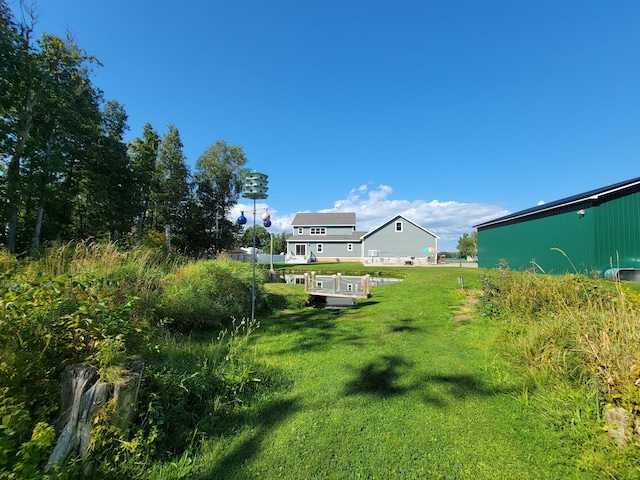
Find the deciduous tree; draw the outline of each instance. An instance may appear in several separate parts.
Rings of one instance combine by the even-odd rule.
[[[465,233],[460,237],[458,242],[457,249],[461,257],[474,257],[477,253],[477,232],[474,232],[470,235],[467,233]]]
[[[207,222],[206,229],[212,233],[214,237],[215,252],[231,247],[232,232],[230,228],[234,225],[226,219],[232,207],[237,203],[242,187],[242,176],[244,172],[244,166],[247,161],[241,146],[227,145],[224,140],[219,140],[210,146],[196,161],[195,180],[196,194],[199,202],[203,209],[202,213]]]

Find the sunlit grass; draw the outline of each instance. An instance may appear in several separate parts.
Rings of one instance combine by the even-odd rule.
[[[354,308],[334,310],[288,305],[286,309],[260,320],[261,329],[253,335],[251,349],[258,363],[277,370],[289,380],[287,388],[271,392],[251,406],[244,405],[237,418],[226,422],[221,430],[204,441],[201,454],[191,460],[188,478],[324,478],[567,478],[574,470],[568,451],[552,428],[521,404],[522,384],[514,377],[497,375],[496,351],[491,346],[497,327],[484,321],[451,322],[468,293],[460,290],[457,280],[462,275],[467,288],[478,287],[477,270],[446,268],[377,269],[404,276],[404,282],[374,288],[371,298],[359,301]],[[183,470],[178,466],[164,465],[157,478],[178,478]],[[296,297],[303,287],[275,285],[273,291]],[[343,264],[340,271],[362,271],[362,266]]]

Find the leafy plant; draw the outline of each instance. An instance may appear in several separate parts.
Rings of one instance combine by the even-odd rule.
[[[219,259],[191,263],[166,276],[162,283],[163,295],[158,311],[160,318],[171,318],[174,330],[186,331],[210,328],[216,328],[230,324],[232,318],[241,318],[249,313],[251,309],[252,283],[252,270],[250,266],[223,257]],[[264,275],[256,275],[256,308],[260,309],[265,304],[266,296],[263,289]]]

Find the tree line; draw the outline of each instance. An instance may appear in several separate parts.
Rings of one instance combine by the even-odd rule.
[[[124,142],[128,117],[123,105],[114,100],[104,98],[103,92],[92,83],[93,70],[100,65],[98,59],[88,54],[67,34],[64,38],[44,33],[37,39],[34,34],[35,18],[33,10],[21,4],[22,18],[16,19],[5,0],[0,0],[0,194],[3,200],[1,241],[11,253],[37,250],[43,242],[80,240],[92,238],[134,244],[165,243],[187,255],[199,255],[231,248],[240,237],[241,227],[227,217],[240,196],[247,159],[241,146],[229,145],[223,140],[215,141],[198,157],[193,173],[187,164],[178,128],[170,124],[162,135],[147,122],[141,135],[130,142]]]

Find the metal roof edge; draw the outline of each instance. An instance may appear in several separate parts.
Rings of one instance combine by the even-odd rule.
[[[502,223],[508,221],[523,218],[535,214],[552,210],[582,202],[589,200],[596,200],[603,196],[611,194],[621,190],[633,187],[640,184],[640,176],[626,181],[620,182],[613,185],[592,190],[579,194],[567,197],[545,204],[527,209],[472,226],[476,229]]]

